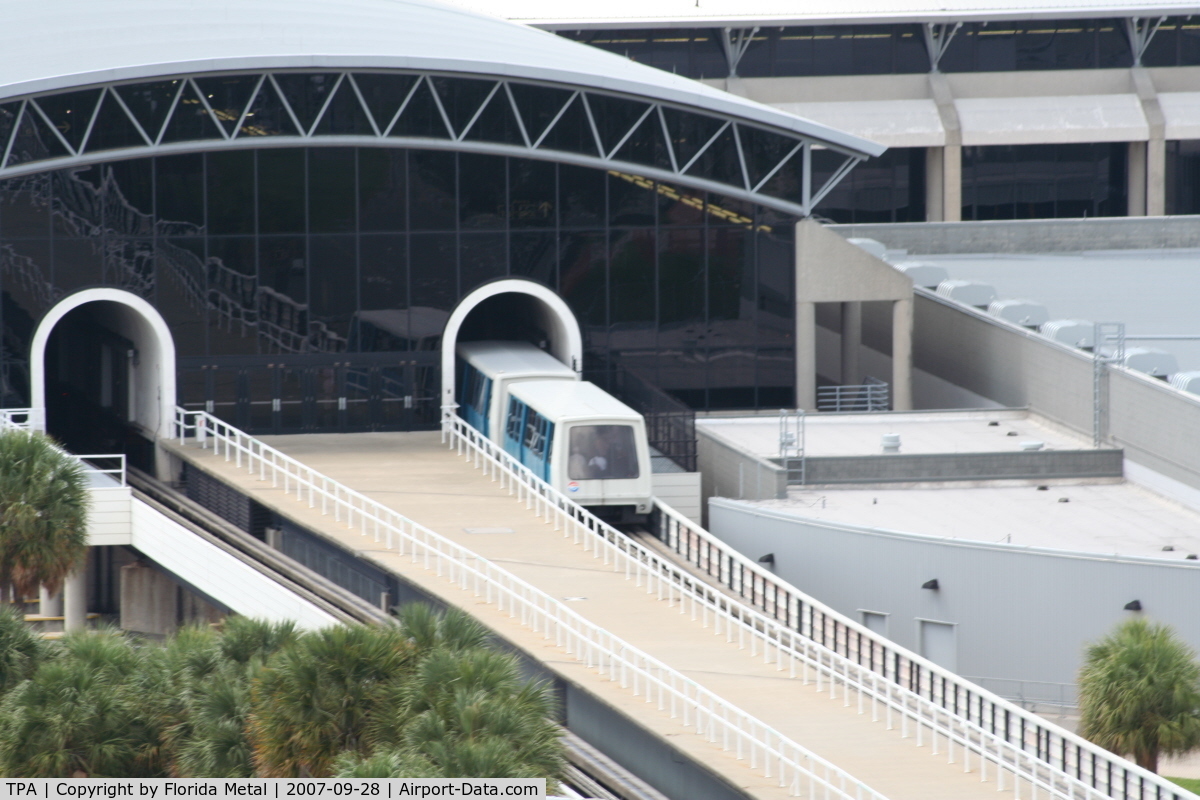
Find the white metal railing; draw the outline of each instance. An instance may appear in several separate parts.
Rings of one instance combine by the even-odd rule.
[[[6,408],[0,410],[0,429],[18,428],[16,429],[45,431],[44,417],[44,409],[38,408]]]
[[[813,679],[835,699],[840,689],[844,704],[855,700],[861,713],[869,702],[873,719],[884,717],[889,730],[899,724],[903,738],[913,734],[919,746],[928,735],[936,753],[942,741],[951,764],[959,757],[968,771],[973,757],[985,782],[990,768],[1002,791],[1007,782],[1018,798],[1023,790],[1056,798],[1117,798],[1121,800],[1160,800],[1192,796],[1177,786],[890,642],[815,600],[753,562],[665,504],[655,501],[655,535],[722,587],[698,579],[603,522],[539,478],[451,411],[443,415],[443,438],[517,495],[529,508],[616,569],[672,602],[726,636],[796,677],[798,664],[805,682]]]
[[[199,445],[290,495],[379,543],[505,611],[591,668],[669,714],[690,730],[728,751],[797,796],[836,798],[840,800],[886,800],[884,796],[662,662],[646,654],[579,615],[567,605],[480,556],[347,487],[203,411],[175,409],[178,441],[185,445],[190,434]],[[635,578],[669,601],[681,600],[670,578],[647,564],[639,565]],[[606,562],[615,560],[617,546],[590,539],[607,552]],[[513,479],[505,483],[514,492],[519,484]],[[504,470],[493,470],[491,476],[504,478]]]
[[[125,453],[84,455],[69,453],[56,446],[56,448],[82,462],[83,473],[87,475],[109,475],[123,488],[126,484],[126,457]],[[0,430],[19,430],[44,432],[45,409],[35,408],[2,408],[0,412]],[[115,462],[115,466],[107,468],[101,467],[96,462]]]
[[[122,487],[127,486],[127,464],[126,453],[116,454],[93,454],[75,455],[83,464],[83,473],[93,475],[108,475]],[[107,468],[99,465],[107,461],[115,465]]]
[[[889,384],[877,379],[868,378],[867,383],[860,385],[832,385],[819,387],[817,391],[817,410],[825,412],[868,412],[887,411],[889,407]]]

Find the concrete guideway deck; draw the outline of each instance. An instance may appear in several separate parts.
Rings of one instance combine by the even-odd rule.
[[[988,782],[981,782],[977,760],[966,773],[961,760],[948,764],[944,738],[936,756],[927,731],[920,749],[910,727],[907,740],[882,721],[873,722],[869,698],[862,714],[854,695],[820,693],[814,681],[807,684],[732,643],[684,613],[681,605],[658,599],[532,513],[497,483],[441,443],[439,433],[374,433],[266,437],[263,441],[319,472],[393,509],[502,567],[568,605],[583,617],[659,660],[893,800],[992,797],[998,789],[994,769],[987,769]],[[351,529],[315,508],[217,455],[191,444],[168,446],[177,454],[307,528],[331,538],[436,595],[463,608],[568,679],[577,682],[757,798],[790,796],[789,791],[693,732],[686,732],[657,707],[583,664],[509,615]]]

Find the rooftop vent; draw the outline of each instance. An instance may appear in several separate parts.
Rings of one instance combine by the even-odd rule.
[[[988,308],[989,314],[1022,326],[1035,329],[1048,321],[1048,312],[1044,305],[1029,300],[1007,299],[993,301]]]
[[[882,243],[876,240],[867,238],[847,238],[848,242],[857,246],[879,259],[884,260],[887,252],[886,246]]]
[[[914,285],[930,289],[936,289],[939,284],[948,279],[948,272],[943,268],[933,264],[918,262],[906,262],[895,265],[897,269],[912,279]]]
[[[1173,373],[1170,382],[1171,386],[1182,391],[1189,392],[1195,394],[1200,394],[1200,371],[1188,371],[1184,372]]]
[[[937,295],[965,304],[985,309],[996,299],[996,293],[993,286],[986,284],[963,280],[944,280],[937,286]]]
[[[1132,370],[1139,371],[1157,378],[1165,379],[1179,369],[1175,356],[1165,351],[1155,348],[1146,348],[1136,347],[1127,349],[1125,353],[1124,366]]]
[[[1094,323],[1085,320],[1071,319],[1045,321],[1040,327],[1040,332],[1049,339],[1071,347],[1086,349],[1092,349],[1094,345]]]

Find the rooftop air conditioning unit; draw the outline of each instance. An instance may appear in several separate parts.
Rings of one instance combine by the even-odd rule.
[[[1015,299],[994,300],[988,307],[988,313],[995,316],[1018,325],[1036,329],[1048,320],[1048,311],[1044,305],[1032,301]]]
[[[996,297],[995,289],[991,285],[964,280],[945,280],[938,284],[937,295],[968,305],[986,309]]]
[[[1045,321],[1040,327],[1040,332],[1049,339],[1075,348],[1090,349],[1094,348],[1094,323],[1085,320],[1071,319]]]
[[[1179,369],[1175,356],[1165,351],[1155,348],[1148,348],[1136,347],[1125,349],[1124,366],[1132,370],[1142,372],[1157,378],[1165,379]]]
[[[1182,391],[1189,392],[1195,394],[1200,394],[1200,371],[1183,372],[1173,373],[1170,382],[1171,386]]]
[[[948,279],[948,273],[944,268],[932,264],[919,262],[907,262],[895,265],[897,269],[912,279],[914,285],[930,289],[936,289],[939,284]]]
[[[847,238],[848,242],[857,246],[883,261],[887,251],[886,245],[876,240],[867,238]]]

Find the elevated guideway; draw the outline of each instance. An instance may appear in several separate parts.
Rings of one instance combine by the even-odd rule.
[[[298,590],[299,586],[236,547],[216,537],[162,502],[129,485],[130,474],[123,454],[79,455],[89,482],[88,546],[128,545],[182,582],[192,586],[218,604],[237,613],[277,622],[293,620],[302,629],[314,629],[346,621],[346,616],[330,604]],[[32,409],[1,409],[0,429],[39,429],[41,414]],[[69,579],[66,593],[75,591]]]
[[[714,545],[664,508],[658,512],[664,540],[692,555],[709,548],[701,568],[725,589],[702,584],[694,575],[589,517],[463,429],[451,433],[456,450],[447,449],[438,434],[309,435],[255,440],[202,413],[187,413],[188,436],[170,448],[178,457],[237,488],[297,524],[359,553],[431,594],[466,610],[567,679],[581,685],[754,797],[972,798],[1010,790],[1016,795],[1072,798],[1188,796],[1100,750],[1086,756],[1122,782],[1097,785],[1055,765],[1051,744],[1064,755],[1082,742],[1048,736],[1030,720],[1037,744],[1013,737],[1027,727],[1019,709],[976,689],[966,691],[906,653],[902,672],[900,655],[820,611],[822,634],[813,636],[817,609],[787,600],[791,587],[771,587],[732,555],[712,553]],[[773,614],[767,617],[729,595],[740,593],[757,606],[773,595]],[[796,616],[801,625],[779,625],[780,600]],[[855,659],[838,654],[854,643]],[[836,640],[823,647],[826,631]]]

